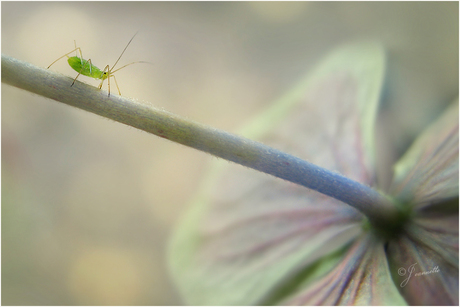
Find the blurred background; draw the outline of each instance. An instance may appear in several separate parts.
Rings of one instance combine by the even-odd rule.
[[[2,2],[2,53],[44,67],[74,48],[74,39],[81,48],[84,57],[100,68],[113,64],[134,33],[139,32],[120,61],[119,66],[135,61],[148,61],[155,65],[135,64],[116,73],[122,94],[217,128],[235,131],[294,85],[327,53],[343,43],[367,39],[380,40],[388,50],[388,78],[379,115],[377,137],[380,185],[386,188],[391,177],[391,165],[405,150],[420,131],[430,123],[458,94],[459,23],[457,2],[282,2],[202,2]],[[212,157],[135,129],[2,84],[2,305],[178,305],[183,303],[168,275],[166,249],[173,228],[197,189]],[[77,74],[62,59],[50,69],[74,78]],[[98,86],[99,81],[81,76],[80,81]]]

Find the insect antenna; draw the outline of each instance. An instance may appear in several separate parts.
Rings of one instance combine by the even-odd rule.
[[[113,69],[121,58],[124,53],[131,42],[137,34],[139,32],[136,32],[132,38],[130,40],[117,60],[110,71],[111,73]]]
[[[135,61],[137,62],[133,62],[125,65],[117,69],[118,70],[111,71],[111,75],[112,74],[117,71],[121,70],[121,69],[133,64],[140,63],[145,63],[149,64],[154,65],[153,63],[145,61]],[[113,70],[113,67],[112,68]]]

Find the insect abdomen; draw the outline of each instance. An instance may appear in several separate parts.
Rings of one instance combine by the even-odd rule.
[[[83,75],[97,79],[101,79],[103,74],[101,70],[86,60],[75,56],[68,58],[68,62],[71,67],[76,71],[82,74]]]

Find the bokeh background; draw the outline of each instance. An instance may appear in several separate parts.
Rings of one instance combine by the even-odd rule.
[[[139,32],[121,60],[120,65],[139,60],[148,61],[154,65],[137,64],[117,72],[117,81],[123,94],[200,122],[230,131],[235,131],[301,79],[327,52],[344,43],[367,39],[380,40],[388,50],[388,76],[378,121],[377,139],[380,186],[387,186],[391,175],[391,163],[403,153],[415,136],[458,95],[458,2],[313,2],[164,3],[156,2],[2,2],[2,53],[44,67],[73,48],[75,39],[84,56],[101,68],[108,64],[112,65],[135,32]],[[173,228],[197,189],[212,157],[109,120],[2,84],[2,305],[178,305],[183,303],[167,273],[166,247]],[[76,74],[63,59],[50,68],[73,78]],[[98,81],[82,77],[80,81],[98,86]]]

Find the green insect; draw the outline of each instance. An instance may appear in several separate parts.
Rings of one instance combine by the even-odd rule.
[[[114,69],[116,65],[124,53],[131,42],[137,34],[137,32],[131,39],[128,43],[115,63],[112,67],[107,64],[103,71],[92,64],[91,59],[87,60],[83,59],[81,48],[76,46],[76,41],[74,41],[75,45],[75,49],[72,50],[56,60],[47,67],[48,69],[55,63],[61,59],[67,56],[68,58],[68,62],[72,69],[73,69],[79,73],[72,82],[71,86],[73,86],[78,77],[82,75],[101,80],[101,84],[97,87],[101,90],[104,80],[108,79],[108,96],[110,96],[110,79],[112,76],[115,82],[119,95],[121,95],[114,73],[130,65],[137,63],[145,63],[152,64],[144,61],[139,61],[128,64],[121,67],[115,70]],[[69,57],[69,54],[74,53],[72,52],[76,52],[76,56]],[[77,50],[80,54],[80,58],[78,56]]]

